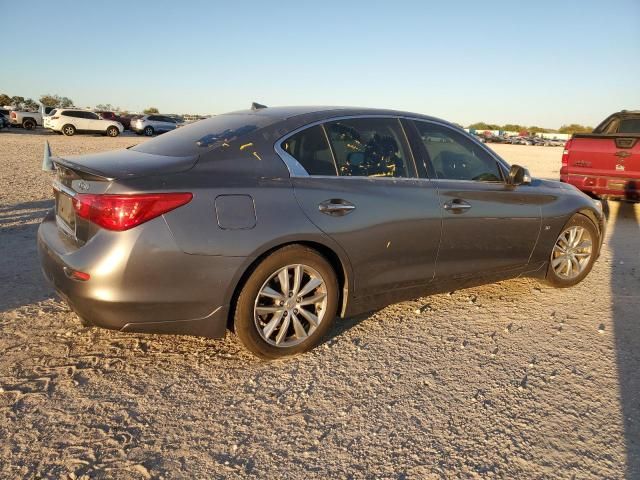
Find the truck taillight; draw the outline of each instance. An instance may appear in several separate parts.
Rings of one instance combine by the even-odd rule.
[[[10,117],[15,119],[16,117],[17,119],[17,115],[16,112],[12,112],[14,111],[10,112]]]
[[[569,139],[566,143],[563,151],[562,158],[562,166],[568,166],[568,161],[569,153],[572,141],[572,139]]]
[[[120,231],[128,230],[190,202],[193,196],[191,193],[172,193],[136,194],[77,194],[73,199],[73,204],[76,215],[109,230]]]

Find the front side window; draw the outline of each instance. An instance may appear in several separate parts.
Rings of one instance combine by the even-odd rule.
[[[330,148],[325,135],[321,126],[317,125],[306,129],[299,132],[285,140],[281,145],[282,149],[298,161],[310,175],[336,176],[336,170]]]
[[[389,177],[409,177],[413,176],[409,167],[409,157],[403,139],[402,128],[398,119],[390,118],[358,118],[331,122],[324,124],[334,152],[339,175],[344,176]]]
[[[461,133],[449,128],[431,123],[416,121],[415,124],[435,170],[438,179],[498,182],[503,181],[497,162],[481,147]]]

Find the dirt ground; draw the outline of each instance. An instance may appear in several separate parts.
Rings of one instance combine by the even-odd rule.
[[[58,155],[114,150],[143,140],[139,137],[66,136],[0,131],[0,478],[301,478],[640,478],[640,228],[640,205],[611,203],[609,228],[602,256],[587,279],[573,289],[555,290],[531,280],[516,280],[399,303],[371,315],[340,322],[327,342],[309,354],[284,361],[265,363],[247,355],[232,334],[223,340],[129,334],[84,327],[43,281],[36,256],[35,237],[39,220],[52,204],[50,176],[40,171],[45,138]],[[494,145],[508,161],[528,166],[533,175],[557,180],[561,148]]]

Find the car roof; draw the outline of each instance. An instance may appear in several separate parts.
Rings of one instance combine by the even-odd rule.
[[[325,117],[329,118],[338,115],[344,116],[375,115],[405,116],[439,121],[450,123],[441,119],[417,113],[388,109],[365,107],[335,106],[279,106],[254,109],[240,110],[228,113],[230,114],[242,114],[273,117],[276,120],[283,120],[302,115],[315,114],[320,117]]]

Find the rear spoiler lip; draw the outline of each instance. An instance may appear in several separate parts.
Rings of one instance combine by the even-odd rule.
[[[114,181],[116,177],[111,177],[105,176],[105,174],[101,172],[87,167],[77,163],[75,163],[61,157],[56,157],[52,156],[51,159],[54,165],[61,165],[76,171],[87,173],[94,176],[99,177],[107,181]]]

